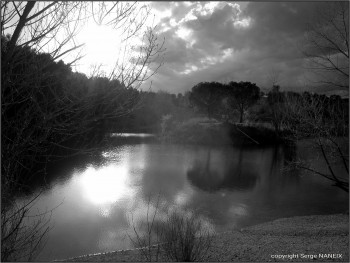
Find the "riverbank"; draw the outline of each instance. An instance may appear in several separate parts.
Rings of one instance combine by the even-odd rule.
[[[279,144],[286,141],[286,139],[288,132],[284,131],[277,134],[273,128],[262,124],[244,124],[224,122],[213,120],[192,119],[181,123],[174,122],[164,126],[160,135],[161,141],[166,142],[182,144],[220,145],[251,146],[262,146]]]
[[[317,261],[334,262],[349,262],[349,214],[336,214],[334,215],[323,215],[303,216],[288,218],[284,218],[238,230],[221,233],[215,236],[213,241],[213,245],[209,252],[207,261],[259,262],[265,262],[269,261],[286,262],[296,261],[303,262]],[[111,261],[118,262],[145,261],[141,256],[140,250],[125,250],[93,255],[89,255],[68,259],[63,261],[70,262],[90,262],[88,261],[101,262]],[[166,261],[165,257],[161,257],[159,261]]]

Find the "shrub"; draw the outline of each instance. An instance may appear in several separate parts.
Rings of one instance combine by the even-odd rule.
[[[163,242],[162,247],[167,258],[172,261],[180,261],[184,262],[199,261],[203,261],[207,257],[208,251],[212,243],[212,239],[208,228],[206,228],[202,220],[193,214],[182,214],[178,212],[173,212],[167,219],[164,225],[161,238]]]
[[[130,222],[133,230],[133,236],[128,235],[135,247],[139,249],[142,261],[156,261],[160,260],[181,261],[202,261],[206,259],[210,248],[212,244],[212,237],[210,229],[198,215],[188,211],[182,212],[174,210],[161,215],[161,211],[166,212],[159,208],[160,202],[159,196],[155,205],[151,205],[151,197],[148,201],[145,222],[140,224],[136,224],[132,217]]]

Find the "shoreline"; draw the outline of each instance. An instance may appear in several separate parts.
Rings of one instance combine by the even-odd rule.
[[[206,261],[233,261],[237,262],[248,261],[262,261],[293,262],[297,261],[301,262],[318,261],[349,262],[349,216],[347,212],[343,214],[300,216],[278,219],[264,223],[247,227],[240,230],[232,230],[216,234],[213,238],[213,245],[209,250],[208,256]],[[103,262],[109,261],[120,262],[126,262],[145,261],[141,256],[140,249],[130,249],[102,253],[92,254],[60,260],[54,260],[61,262],[88,262],[86,261]],[[161,256],[159,261],[167,261],[166,258]]]

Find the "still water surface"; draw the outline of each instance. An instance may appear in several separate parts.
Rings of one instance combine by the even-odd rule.
[[[72,169],[51,183],[50,188],[44,192],[34,207],[34,211],[51,210],[54,206],[51,219],[52,228],[46,245],[38,259],[45,261],[73,257],[81,255],[132,248],[132,244],[126,233],[132,234],[130,223],[132,217],[135,224],[145,221],[148,200],[150,196],[155,200],[159,194],[161,198],[160,218],[165,216],[167,208],[175,206],[179,209],[189,208],[196,211],[218,232],[239,228],[283,217],[316,214],[327,214],[347,211],[348,205],[348,195],[336,188],[331,186],[330,182],[319,176],[303,174],[296,170],[285,169],[285,164],[291,153],[280,147],[254,148],[240,148],[228,147],[214,148],[207,146],[169,145],[149,143],[134,144],[117,146],[107,151],[101,152],[103,162],[96,164],[87,163],[82,167]],[[300,149],[300,145],[296,155],[305,155],[308,148]]]

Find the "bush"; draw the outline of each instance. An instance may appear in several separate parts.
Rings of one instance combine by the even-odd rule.
[[[193,214],[182,214],[177,212],[173,212],[166,221],[163,228],[161,239],[163,242],[162,247],[167,258],[172,261],[192,262],[193,261],[204,261],[208,255],[208,251],[212,244],[212,239],[208,228],[205,227],[203,221]]]
[[[201,219],[198,215],[186,210],[183,212],[176,211],[167,212],[162,216],[159,212],[164,210],[159,208],[160,201],[159,196],[155,205],[151,205],[151,198],[149,198],[147,206],[147,212],[145,216],[145,222],[137,224],[133,219],[133,214],[130,221],[133,231],[133,236],[128,235],[135,247],[139,249],[142,261],[163,261],[167,260],[174,261],[202,261],[206,259],[210,248],[212,244],[212,238],[210,228],[205,225],[205,221]]]

